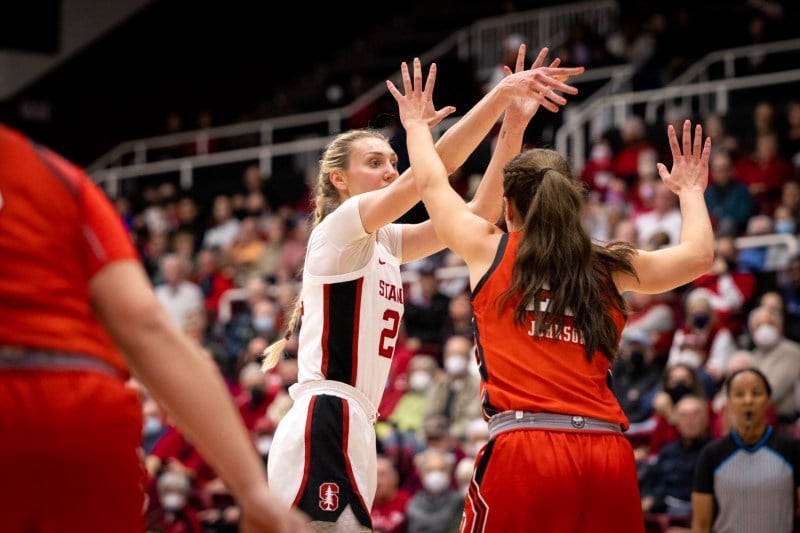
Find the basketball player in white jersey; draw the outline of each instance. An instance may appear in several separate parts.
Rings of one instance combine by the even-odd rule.
[[[371,531],[370,512],[376,487],[377,466],[375,425],[377,410],[387,379],[404,308],[400,264],[423,258],[443,248],[429,220],[419,224],[392,223],[420,200],[409,169],[399,176],[396,155],[385,136],[374,130],[361,129],[344,132],[332,140],[321,157],[313,230],[309,238],[298,305],[286,329],[287,340],[299,325],[298,383],[289,390],[295,403],[278,425],[268,457],[268,480],[274,492],[309,515],[316,531]],[[577,89],[564,83],[569,77],[583,73],[583,67],[559,68],[557,59],[548,67],[542,66],[549,50],[543,48],[530,70],[524,69],[525,45],[520,47],[516,73],[511,73],[441,137],[436,147],[451,172],[463,163],[505,110],[505,115],[490,164],[470,206],[488,221],[500,219],[502,165],[521,150],[524,130],[540,105],[555,113],[567,102],[557,91],[575,95]],[[424,90],[429,100],[429,122],[432,127],[456,109],[450,106],[435,111],[431,100],[437,68],[431,66]],[[272,345],[265,351],[264,371],[275,365],[284,348],[285,340]]]

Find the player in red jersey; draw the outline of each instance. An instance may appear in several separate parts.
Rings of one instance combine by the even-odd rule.
[[[507,232],[471,214],[458,194],[450,187],[443,164],[433,148],[433,139],[422,117],[428,97],[421,89],[421,65],[415,58],[412,78],[403,64],[404,95],[388,80],[388,87],[398,103],[416,184],[437,232],[443,242],[467,262],[472,293],[477,354],[482,380],[481,397],[484,416],[489,420],[491,439],[477,456],[461,526],[462,532],[620,532],[644,531],[633,451],[623,432],[629,424],[609,385],[609,367],[616,353],[626,315],[622,293],[629,291],[659,293],[688,283],[709,269],[713,258],[713,232],[703,196],[707,182],[710,138],[703,144],[701,126],[697,126],[693,143],[690,121],[684,122],[682,151],[672,126],[667,129],[674,163],[671,172],[660,162],[657,169],[664,183],[679,196],[683,221],[680,244],[650,253],[619,242],[603,247],[593,243],[582,222],[585,191],[564,157],[553,150],[538,148],[521,153],[504,166],[504,207]]]
[[[0,436],[0,531],[141,533],[145,528],[145,473],[141,457],[142,419],[139,394],[125,383],[132,373],[157,397],[230,487],[243,511],[241,527],[249,532],[307,532],[307,518],[280,502],[268,489],[263,466],[219,373],[168,317],[155,295],[129,236],[112,204],[81,169],[16,131],[0,124]]]

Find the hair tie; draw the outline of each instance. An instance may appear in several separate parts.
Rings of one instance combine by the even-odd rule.
[[[543,167],[539,172],[539,179],[543,179],[545,174],[549,171],[551,171],[556,170],[550,167]]]

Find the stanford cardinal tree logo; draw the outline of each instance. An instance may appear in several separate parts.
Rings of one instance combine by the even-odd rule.
[[[338,494],[340,490],[338,484],[331,482],[320,484],[319,491],[319,498],[320,496],[319,507],[324,511],[337,511],[339,504]]]

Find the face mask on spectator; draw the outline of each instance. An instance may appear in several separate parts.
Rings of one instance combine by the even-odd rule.
[[[161,421],[158,417],[152,416],[148,416],[145,420],[143,430],[144,435],[149,436],[155,435],[159,433],[162,429],[163,425]]]
[[[776,233],[785,234],[793,234],[795,231],[795,225],[794,221],[790,220],[780,220],[775,223],[775,229]]]
[[[635,350],[630,353],[630,363],[631,369],[635,374],[645,368],[645,360],[644,353],[640,350]]]
[[[697,313],[692,316],[692,324],[695,328],[700,329],[704,329],[708,324],[710,320],[710,316],[705,313]]]
[[[467,362],[465,358],[460,356],[450,356],[445,359],[445,369],[448,374],[454,376],[463,374],[467,367]]]
[[[264,399],[266,395],[265,391],[259,387],[253,387],[249,389],[250,398],[251,404],[257,405],[261,403]]]
[[[422,371],[415,371],[410,374],[409,380],[409,388],[415,392],[422,392],[426,390],[431,381],[431,376],[428,372]]]
[[[780,338],[779,330],[776,327],[769,324],[764,324],[757,327],[753,334],[753,341],[757,347],[770,347],[776,345]]]
[[[272,441],[273,440],[271,435],[261,435],[257,440],[256,446],[261,456],[267,456],[271,447]]]
[[[674,386],[666,389],[667,394],[669,395],[674,406],[685,394],[691,392],[691,388],[686,384],[681,382]]]
[[[186,497],[180,493],[174,492],[168,492],[161,497],[161,501],[164,508],[171,511],[176,511],[182,509],[186,504]]]
[[[260,332],[267,331],[273,331],[275,326],[275,321],[274,317],[266,316],[261,316],[259,317],[254,317],[252,323],[255,330]]]
[[[435,470],[425,474],[422,480],[423,487],[428,491],[435,494],[438,494],[442,492],[449,486],[450,482],[449,476],[445,473],[439,470]]]

